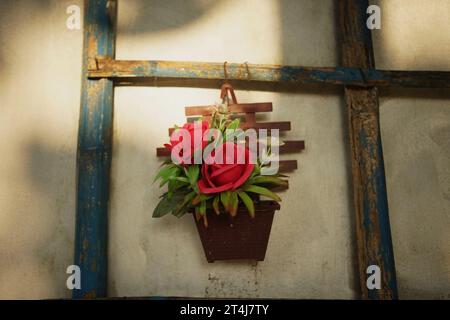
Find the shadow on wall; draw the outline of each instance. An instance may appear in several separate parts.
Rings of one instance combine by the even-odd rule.
[[[281,50],[283,56],[282,63],[286,65],[292,65],[322,67],[332,67],[340,64],[340,49],[338,43],[336,28],[337,24],[337,4],[333,1],[322,2],[320,7],[315,0],[294,1],[286,0],[279,1]],[[352,261],[348,261],[350,276],[350,285],[356,299],[360,294],[360,287],[358,274],[356,246],[352,240],[350,246]],[[342,147],[349,151],[347,117],[344,100],[340,99],[341,110],[339,119],[334,120],[343,124]],[[352,204],[353,200],[352,192],[345,192],[349,206],[348,218],[350,225],[350,238],[355,239],[355,224]],[[343,95],[343,88],[335,86],[331,87],[318,84],[317,94],[326,95]],[[351,166],[350,152],[345,152],[345,165],[344,170],[347,184],[349,191],[352,187]],[[304,21],[307,26],[317,25],[317,28],[298,28],[299,21]],[[296,94],[311,93],[306,90],[298,90],[298,85]],[[303,50],[306,46],[310,50]],[[347,249],[343,248],[339,249],[343,251]],[[332,260],[326,263],[333,263]],[[295,56],[291,52],[296,52]]]
[[[76,168],[76,154],[67,148],[56,149],[43,141],[32,138],[25,147],[28,161],[25,169],[28,174],[33,189],[40,197],[39,203],[33,203],[33,207],[37,205],[46,208],[39,211],[46,213],[47,218],[41,217],[45,222],[45,226],[37,224],[38,228],[34,229],[29,235],[35,249],[30,251],[38,265],[46,265],[45,270],[50,273],[49,279],[53,282],[52,288],[60,294],[54,296],[66,296],[70,294],[65,285],[66,279],[65,266],[72,264],[73,251],[74,223],[73,209],[75,205],[75,195],[71,192],[74,188],[75,178],[67,175],[67,168]]]
[[[448,208],[450,204],[448,196],[450,152],[448,140],[450,133],[449,113],[450,103],[450,91],[442,89],[387,88],[380,91],[382,95],[380,106],[382,133],[392,232],[400,298],[450,299],[448,293],[450,289],[448,226],[450,222]],[[448,52],[450,48],[450,35],[443,31],[450,26],[449,19],[441,13],[449,9],[448,1],[440,0],[425,2],[418,0],[412,0],[406,5],[399,1],[384,1],[376,0],[370,2],[381,7],[382,28],[373,32],[376,66],[381,69],[421,70],[448,71],[450,67]]]
[[[17,177],[8,184],[12,187],[4,191],[1,204],[3,208],[7,208],[8,212],[2,212],[1,219],[2,231],[0,235],[0,297],[7,299],[28,299],[69,297],[70,293],[66,288],[66,267],[73,262],[74,211],[75,199],[73,192],[74,188],[74,177],[69,175],[75,168],[75,154],[66,149],[56,149],[41,139],[34,137],[23,143],[20,149],[22,155],[15,160],[20,163],[23,179]]]
[[[448,16],[442,13],[449,10],[448,0],[437,0],[425,2],[421,0],[410,0],[407,5],[400,1],[389,1],[373,0],[369,2],[379,6],[381,10],[381,29],[372,32],[374,41],[376,67],[382,69],[417,70],[450,71],[450,62],[448,56],[450,49],[450,37],[448,32],[442,32],[450,27]]]
[[[35,10],[40,11],[44,11],[50,7],[52,0],[41,0],[37,1],[29,0],[24,0],[25,5],[19,6],[15,5],[15,1],[0,1],[0,65],[0,69],[3,72],[7,71],[4,69],[9,66],[4,60],[4,55],[3,51],[8,50],[8,46],[6,43],[6,37],[5,33],[13,31],[9,27],[10,21],[15,21],[19,17],[25,17],[24,24],[26,20],[26,16],[32,14]],[[27,11],[23,11],[23,7],[28,8]]]
[[[182,28],[207,14],[209,10],[223,1],[193,0],[188,1],[182,0],[161,1],[159,0],[150,0],[146,1],[119,1],[119,15],[123,12],[127,20],[123,21],[123,27],[121,27],[120,32],[125,34],[128,33],[132,34],[141,33],[152,33]],[[171,19],[167,19],[170,15]]]

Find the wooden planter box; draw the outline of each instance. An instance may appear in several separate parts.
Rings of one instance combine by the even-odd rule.
[[[255,204],[255,218],[250,217],[247,210],[244,206],[240,206],[236,216],[232,217],[227,213],[222,213],[218,216],[214,211],[207,212],[208,218],[208,228],[205,228],[202,220],[198,221],[194,217],[200,237],[207,261],[211,263],[217,260],[235,260],[239,259],[263,261],[265,257],[273,219],[275,211],[280,209],[280,205],[276,202],[272,201],[261,201]]]

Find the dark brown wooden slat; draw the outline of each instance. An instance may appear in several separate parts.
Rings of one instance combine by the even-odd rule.
[[[270,122],[254,123],[256,124],[250,126],[245,123],[245,122],[241,123],[240,128],[244,130],[251,128],[256,129],[278,129],[281,131],[290,131],[291,129],[291,123],[287,121],[282,121],[278,122]],[[169,128],[169,135],[170,137],[175,129],[176,128]]]
[[[279,122],[264,122],[252,124],[246,124],[245,122],[241,123],[240,127],[243,129],[247,129],[251,128],[256,129],[278,129],[281,131],[290,131],[291,129],[291,123],[287,121],[281,121]]]
[[[252,112],[247,112],[245,115],[245,122],[249,127],[253,127],[256,122],[256,113]]]
[[[266,112],[271,112],[273,109],[271,102],[264,102],[262,103],[245,103],[233,104],[229,105],[229,113],[243,113]],[[212,111],[214,110],[215,106],[212,105],[208,106],[191,106],[185,107],[185,116],[204,116],[211,115]]]
[[[278,193],[278,192],[282,192],[288,190],[289,188],[289,182],[286,183],[288,184],[279,186],[268,188],[271,190]]]
[[[280,154],[287,153],[298,152],[305,149],[305,144],[303,140],[292,140],[288,141],[283,141],[284,145],[280,146],[279,148],[279,152]]]
[[[279,172],[281,173],[286,172],[290,172],[297,169],[298,168],[297,161],[295,160],[283,160],[279,161]]]
[[[164,147],[160,147],[158,148],[157,149],[157,157],[169,157],[171,152],[167,149]]]

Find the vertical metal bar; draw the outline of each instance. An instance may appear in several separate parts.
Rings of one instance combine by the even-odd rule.
[[[395,267],[389,219],[383,156],[380,133],[378,96],[377,88],[358,88],[347,86],[345,90],[345,100],[347,105],[352,166],[354,200],[359,271],[362,298],[369,299],[398,299]],[[338,26],[340,34],[342,60],[343,66],[348,67],[374,69],[374,58],[372,44],[371,32],[366,26],[368,0],[340,0],[338,4]],[[366,282],[368,276],[365,270],[372,265],[379,266],[381,273],[381,289],[368,289]]]
[[[107,233],[109,186],[109,180],[111,156],[113,102],[113,82],[107,79],[91,80],[87,79],[87,71],[89,63],[95,63],[95,56],[102,55],[114,57],[116,13],[117,5],[116,1],[100,0],[85,0],[84,12],[84,36],[81,102],[78,140],[77,167],[77,194],[76,217],[75,250],[75,264],[79,266],[81,271],[81,289],[73,290],[73,298],[93,298],[106,296],[107,270]]]

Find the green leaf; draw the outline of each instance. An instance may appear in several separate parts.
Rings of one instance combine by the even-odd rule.
[[[174,180],[169,180],[168,185],[168,198],[171,199],[173,195],[173,193],[175,189],[175,185],[176,181]]]
[[[175,178],[181,173],[181,169],[180,168],[175,166],[170,168],[162,175],[161,180],[160,187],[164,186],[169,180],[177,179]]]
[[[170,179],[168,183],[168,191],[169,197],[170,199],[172,195],[175,191],[180,189],[181,188],[189,186],[189,183],[185,177],[178,177],[174,179]],[[186,181],[182,180],[185,179]]]
[[[257,176],[248,180],[249,184],[260,184],[279,185],[287,185],[287,181],[274,176]]]
[[[176,177],[175,179],[180,182],[184,183],[185,184],[190,184],[189,180],[185,177]]]
[[[244,133],[244,131],[239,131],[241,132],[236,133],[236,131],[239,127],[240,123],[240,119],[236,119],[232,121],[231,121],[226,128],[224,134],[225,132],[224,139],[226,141],[232,141],[235,139],[238,141]]]
[[[220,199],[224,207],[227,211],[229,211],[230,193],[230,191],[225,191],[221,193],[220,194]]]
[[[161,168],[158,172],[153,181],[153,183],[157,181],[160,178],[166,178],[171,175],[171,174],[176,167],[174,164],[170,164]]]
[[[193,189],[198,193],[199,193],[198,190],[197,182],[199,177],[200,167],[199,165],[192,165],[187,168],[185,168],[185,173],[189,182],[191,185],[192,189]]]
[[[237,130],[235,129],[239,128],[240,123],[240,119],[236,118],[238,119],[235,119],[229,123],[226,129],[231,130]]]
[[[254,185],[249,185],[251,186],[247,186],[244,190],[248,192],[256,193],[267,197],[272,199],[278,202],[281,202],[281,198],[276,194],[268,189],[263,187]]]
[[[186,205],[181,207],[175,211],[172,211],[172,215],[178,218],[180,218],[186,214],[191,208],[190,206]]]
[[[202,217],[204,222],[204,226],[207,228],[208,227],[208,223],[206,211],[206,201],[202,201],[200,204],[198,211],[199,213]]]
[[[213,201],[212,205],[214,210],[217,215],[221,214],[220,213],[219,205],[220,197],[219,195],[216,195]]]
[[[181,192],[175,192],[171,198],[170,199],[167,193],[163,196],[153,212],[153,217],[155,218],[159,218],[176,209],[179,204],[183,199],[185,195],[185,193]]]
[[[261,175],[260,174],[260,166],[257,164],[255,164],[252,173],[247,181],[248,183],[248,180],[252,179],[253,177]]]
[[[202,216],[206,214],[206,201],[201,201],[200,204],[199,208],[199,212]]]
[[[195,197],[196,193],[192,191],[192,192],[189,193],[185,195],[183,201],[177,205],[177,206],[172,212],[173,215],[179,218],[185,214],[191,207],[191,202],[194,197]]]
[[[186,175],[188,179],[191,184],[197,182],[199,176],[199,172],[200,168],[199,165],[192,165],[188,167],[186,171]]]
[[[237,212],[238,204],[238,196],[236,192],[231,192],[230,195],[230,204],[229,211],[232,217],[236,216]]]
[[[171,203],[170,199],[169,199],[167,194],[163,197],[162,197],[158,204],[155,208],[153,212],[153,218],[158,218],[163,216],[170,212],[172,210]]]
[[[214,195],[198,194],[197,196],[192,199],[192,204],[195,205],[196,205],[201,202],[204,201],[211,199],[213,196]]]
[[[240,198],[247,208],[249,212],[249,214],[253,219],[255,216],[255,209],[254,204],[251,198],[244,192],[238,192],[238,194]]]

